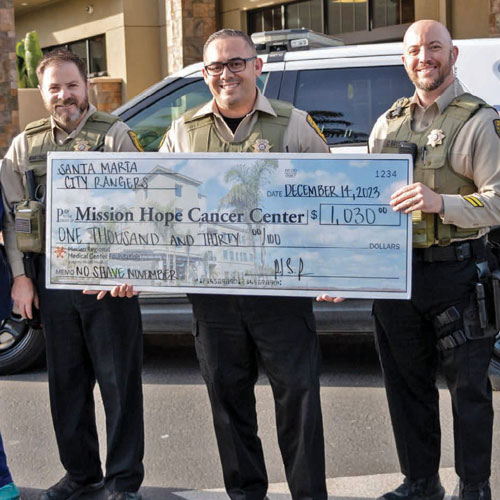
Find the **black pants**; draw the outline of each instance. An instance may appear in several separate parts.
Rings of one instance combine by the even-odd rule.
[[[108,295],[98,302],[95,295],[83,295],[81,291],[47,290],[44,285],[45,273],[40,271],[37,287],[40,298],[40,309],[45,332],[51,409],[53,421],[61,462],[72,479],[79,482],[94,482],[102,478],[95,414],[93,391],[97,379],[102,396],[106,417],[107,447],[106,472],[106,487],[111,491],[135,491],[139,489],[144,475],[142,462],[144,449],[143,409],[141,374],[142,366],[142,334],[140,313],[137,298],[127,299],[112,298]]]
[[[268,483],[261,442],[257,434],[257,420],[254,387],[258,377],[258,357],[267,373],[274,396],[279,445],[285,468],[286,475],[293,499],[326,499],[324,447],[319,388],[319,349],[310,299],[212,296],[190,296],[195,312],[195,336],[196,350],[210,399],[226,490],[232,500],[262,500],[266,495]]]
[[[462,262],[437,262],[433,263],[414,261],[412,299],[408,301],[390,300],[377,300],[374,306],[377,339],[399,459],[403,474],[412,479],[426,477],[437,473],[439,467],[441,439],[438,400],[438,391],[435,384],[437,367],[440,360],[452,400],[455,449],[455,466],[457,474],[463,481],[475,483],[487,479],[490,475],[493,415],[491,386],[488,377],[488,367],[492,352],[493,338],[483,337],[467,341],[462,345],[438,353],[436,342],[439,334],[432,321],[434,317],[453,305],[462,313],[473,302],[474,285],[478,279],[474,261],[470,259]],[[462,317],[453,328],[464,328]]]

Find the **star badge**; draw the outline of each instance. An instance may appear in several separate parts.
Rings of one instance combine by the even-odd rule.
[[[436,145],[441,145],[443,140],[445,136],[442,130],[436,130],[436,129],[431,131],[429,135],[427,136],[428,140],[427,145],[434,147],[438,146]]]
[[[74,147],[74,151],[77,152],[82,152],[89,151],[90,149],[90,145],[88,142],[88,141],[83,140],[78,142],[77,142]]]
[[[63,258],[66,252],[65,248],[61,246],[57,246],[54,251],[55,254],[57,258]]]
[[[270,151],[271,147],[271,146],[268,140],[264,139],[257,139],[253,145],[253,152],[260,153],[266,153]]]

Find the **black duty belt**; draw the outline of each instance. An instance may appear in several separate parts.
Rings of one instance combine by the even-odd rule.
[[[439,246],[435,245],[427,248],[417,248],[413,249],[413,257],[415,261],[432,262],[465,261],[474,257],[480,260],[484,259],[485,251],[486,237],[484,236],[478,239],[456,242],[454,242],[446,246]]]

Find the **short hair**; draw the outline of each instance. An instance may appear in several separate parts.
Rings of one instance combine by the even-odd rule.
[[[239,30],[229,29],[222,29],[214,33],[209,36],[206,41],[203,48],[203,58],[205,58],[206,52],[209,45],[214,41],[220,39],[233,38],[240,38],[244,40],[248,46],[252,51],[254,55],[257,55],[256,49],[254,44],[251,38],[248,34],[244,32]]]
[[[44,73],[48,66],[55,64],[59,64],[67,62],[74,63],[77,67],[83,81],[87,81],[87,66],[84,60],[83,60],[77,55],[66,49],[55,49],[45,54],[40,61],[36,69],[36,73],[39,81],[41,83]]]

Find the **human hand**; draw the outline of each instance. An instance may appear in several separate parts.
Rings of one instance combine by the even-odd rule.
[[[402,188],[392,194],[390,204],[393,208],[394,211],[402,211],[405,213],[409,213],[415,210],[420,210],[427,213],[441,213],[443,206],[443,201],[441,195],[435,192],[423,184],[419,182],[402,187]]]
[[[11,292],[11,296],[14,303],[15,308],[24,319],[33,319],[33,306],[39,310],[39,299],[34,285],[31,279],[23,275],[21,275],[14,278]]]
[[[124,298],[124,297],[131,298],[139,293],[133,290],[133,285],[129,284],[122,284],[113,287],[109,292],[112,297],[117,297]],[[88,295],[97,295],[97,300],[100,300],[105,297],[109,290],[89,290],[85,289],[82,293]]]
[[[321,295],[316,297],[316,301],[321,302],[328,302],[339,303],[344,301],[345,299],[341,297],[332,297],[327,294],[323,294]]]

